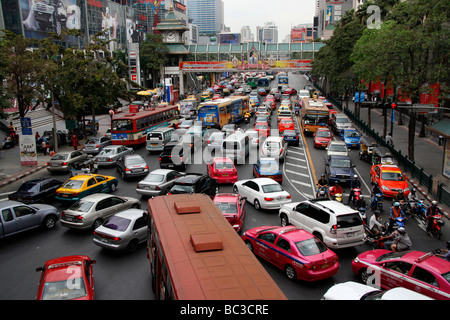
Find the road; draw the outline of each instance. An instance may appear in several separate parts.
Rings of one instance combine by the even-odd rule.
[[[93,244],[91,231],[70,230],[58,224],[55,229],[48,232],[38,229],[0,240],[0,284],[0,300],[31,300],[35,298],[40,273],[35,272],[35,268],[43,265],[45,261],[60,256],[79,254],[87,255],[98,262],[93,266],[97,300],[153,300],[154,296],[151,289],[149,263],[146,256],[146,248],[144,243],[132,254],[107,251]],[[306,137],[299,147],[289,147],[288,156],[282,166],[285,179],[283,186],[292,196],[294,202],[305,200],[314,194],[314,179],[323,172],[325,151],[312,148],[312,137]],[[358,281],[351,271],[351,262],[359,253],[371,249],[367,244],[353,248],[335,250],[339,257],[340,267],[339,273],[331,278],[317,282],[289,281],[282,271],[259,259],[282,290],[290,300],[318,300],[333,284],[351,280]],[[444,247],[446,241],[439,241],[428,236],[418,225],[415,220],[407,221],[407,229],[412,239],[414,248],[419,250],[426,251]],[[246,204],[246,216],[243,230],[262,225],[281,225],[276,211],[256,211],[251,204]],[[120,180],[116,194],[140,198],[135,190],[138,180],[121,180],[114,168],[101,168],[99,174],[114,175]],[[370,165],[358,159],[358,150],[353,150],[349,153],[355,164],[359,175],[363,181],[363,194],[368,195]],[[144,147],[136,148],[135,152],[147,159],[151,171],[159,168],[158,154],[148,154]],[[302,75],[290,74],[290,85],[298,89],[303,88],[307,81]],[[239,179],[253,178],[249,164],[237,165]],[[68,179],[67,175],[51,175],[44,169],[26,178],[29,179],[52,176],[63,180]],[[190,164],[186,171],[206,173],[206,164]],[[2,189],[4,193],[17,189],[21,180]],[[221,185],[219,192],[232,192],[232,185]],[[62,204],[55,202],[55,206],[62,210],[66,208]],[[146,198],[141,198],[143,207],[147,208]],[[253,124],[240,124],[244,130]],[[449,231],[446,227],[444,239],[448,239]],[[382,218],[387,219],[386,211]],[[389,205],[386,199],[385,207]],[[277,123],[274,117],[273,124]]]

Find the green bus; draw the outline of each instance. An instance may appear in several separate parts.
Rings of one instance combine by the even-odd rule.
[[[257,88],[258,80],[260,78],[256,77],[251,77],[247,79],[247,83],[252,89],[256,89]]]

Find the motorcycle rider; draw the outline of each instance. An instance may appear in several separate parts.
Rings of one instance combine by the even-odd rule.
[[[361,188],[361,183],[357,175],[355,175],[354,174],[353,179],[350,184],[350,187],[351,189],[347,204],[351,204],[349,203],[353,200],[354,194],[354,189],[357,188]]]
[[[416,210],[415,203],[418,198],[417,192],[416,191],[416,187],[412,188],[408,196],[408,201],[411,208],[411,212],[412,212]]]
[[[438,249],[438,253],[434,254],[437,256],[444,258],[445,260],[450,261],[450,241],[447,241],[446,245],[447,249]]]
[[[330,195],[333,200],[335,198],[335,194],[343,194],[343,190],[338,181],[336,181],[334,186],[330,188]]]
[[[316,198],[318,198],[319,191],[322,187],[323,188],[327,197],[328,197],[328,182],[325,177],[325,174],[322,174],[320,179],[319,179],[317,183],[318,187],[317,191],[316,192]]]
[[[437,206],[437,201],[435,200],[433,200],[431,206],[428,207],[426,214],[427,223],[426,230],[429,235],[431,235],[431,230],[433,222],[433,220],[432,216],[437,215],[442,215],[443,213],[441,209]]]
[[[379,210],[375,210],[374,213],[369,220],[369,230],[375,235],[377,235],[385,228],[383,224],[382,225],[381,213]]]
[[[389,223],[389,230],[392,230],[392,228],[395,223],[395,219],[399,217],[402,217],[406,219],[406,216],[402,209],[401,210],[400,204],[399,202],[395,202],[393,206],[392,206],[390,210]]]
[[[374,209],[375,204],[376,206],[375,199],[376,194],[382,194],[382,191],[378,185],[378,184],[372,182],[371,195],[371,210],[375,210]]]
[[[397,251],[404,251],[409,249],[412,245],[412,243],[407,233],[406,234],[406,229],[402,227],[400,227],[400,228],[392,233],[392,234],[388,237],[393,239],[394,240],[385,242],[385,248],[386,250]]]

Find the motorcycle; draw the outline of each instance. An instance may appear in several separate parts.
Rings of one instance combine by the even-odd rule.
[[[391,219],[385,223],[385,226],[388,231],[391,232],[400,228],[405,226],[405,218],[401,217],[398,217],[394,219]]]
[[[381,213],[383,209],[383,194],[379,193],[377,193],[373,198],[373,200],[371,204],[371,209],[374,210],[379,210]]]
[[[389,235],[386,231],[386,228],[383,228],[383,230],[377,234],[374,234],[369,228],[368,224],[364,224],[365,232],[365,239],[364,237],[365,242],[372,246],[373,249],[385,249],[385,247],[384,243],[386,239],[390,239]]]
[[[247,125],[250,121],[250,116],[246,115],[244,118],[245,123],[247,123]]]
[[[361,188],[354,188],[352,189],[353,193],[353,197],[352,202],[353,200],[353,205],[356,207],[360,200],[361,194]]]
[[[364,224],[367,224],[366,207],[362,206],[359,206],[358,209],[360,215],[362,220],[363,220]]]
[[[326,186],[319,186],[317,185],[319,189],[318,190],[317,195],[318,193],[318,198],[328,198],[328,195],[326,191]]]
[[[432,235],[434,235],[440,240],[442,236],[442,232],[441,228],[445,225],[445,222],[442,220],[443,216],[444,215],[437,214],[439,215],[434,215],[430,217],[429,217],[431,225],[431,229],[430,230]]]
[[[427,220],[426,215],[427,217],[426,211],[427,213],[427,207],[423,200],[419,200],[419,199],[415,201],[413,206],[411,206],[412,208],[410,212],[419,219],[419,220],[422,224],[426,226],[427,224]]]
[[[334,193],[334,194],[333,196],[333,191],[334,187],[329,187],[328,190],[330,197],[334,200],[340,202],[342,202],[342,198],[343,194],[341,193]]]

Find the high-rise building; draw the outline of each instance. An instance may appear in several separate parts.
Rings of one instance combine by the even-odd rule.
[[[197,25],[199,34],[217,34],[221,32],[224,24],[222,10],[223,12],[223,6],[221,0],[187,0],[187,12],[190,20],[192,18],[193,23]]]
[[[258,26],[256,27],[257,33],[257,41],[261,42],[272,43],[278,43],[278,28],[275,24],[274,22],[266,22],[263,27]]]
[[[317,32],[317,36],[323,39],[329,39],[332,35],[334,31],[336,25],[347,10],[356,9],[355,5],[358,6],[361,1],[356,1],[358,0],[351,1],[331,2],[327,0],[317,0],[316,11],[316,15],[318,18]]]
[[[252,32],[251,31],[250,26],[243,26],[241,29],[241,38],[242,42],[253,42],[254,40],[254,36]]]

